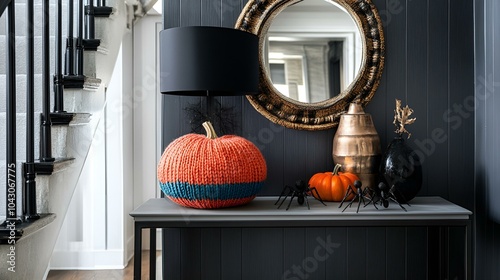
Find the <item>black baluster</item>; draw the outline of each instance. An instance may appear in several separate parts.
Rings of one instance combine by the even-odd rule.
[[[79,0],[78,4],[79,6],[78,21],[78,36],[76,42],[76,66],[75,64],[76,71],[76,75],[78,76],[82,76],[82,78],[84,74],[83,67],[83,52],[84,48],[83,43],[83,25],[84,5],[83,0]]]
[[[24,185],[23,215],[27,219],[37,219],[40,217],[37,213],[36,204],[36,190],[34,152],[34,69],[34,36],[33,32],[34,20],[34,5],[33,0],[27,0],[27,19],[28,23],[27,28],[27,80],[26,121],[26,161],[23,167],[25,184]]]
[[[97,4],[94,8],[94,16],[97,17],[109,17],[109,16],[112,12],[112,7],[107,7],[106,5],[106,1],[104,0],[97,0]]]
[[[85,8],[85,31],[84,48],[87,50],[96,50],[100,44],[100,40],[95,38],[95,17],[108,17],[112,12],[112,8],[105,6],[105,0],[98,0],[97,2],[98,6],[94,6],[94,0],[88,0],[88,4]]]
[[[73,7],[73,0],[69,0],[68,3],[68,34],[66,40],[65,64],[65,75],[74,75],[74,47],[73,26],[73,19],[74,21],[73,14],[74,14]]]
[[[62,60],[61,62],[62,54],[62,0],[57,0],[56,10],[57,12],[56,24],[55,41],[55,71],[53,85],[54,83],[54,112],[59,113],[65,112],[63,108],[64,107],[63,94],[63,85],[64,87],[62,72]]]
[[[84,79],[83,74],[76,74],[77,70],[75,67],[75,47],[74,45],[75,39],[73,35],[74,24],[74,5],[73,0],[68,0],[68,34],[66,40],[65,65],[63,80],[64,88],[83,88],[84,83]],[[80,43],[80,47],[82,47],[81,42]]]
[[[100,40],[96,39],[95,38],[95,12],[94,1],[92,0],[88,0],[88,4],[85,8],[85,31],[84,48],[87,50],[97,50],[97,49],[100,44]]]
[[[51,162],[55,160],[52,156],[51,129],[52,125],[50,113],[50,82],[49,78],[50,68],[50,57],[49,53],[50,49],[50,13],[49,0],[44,0],[42,3],[42,23],[43,21],[42,38],[43,42],[42,47],[42,108],[40,136],[40,161],[45,162]]]
[[[18,194],[17,189],[17,177],[16,148],[16,74],[15,59],[16,55],[15,50],[16,46],[15,37],[15,6],[14,1],[11,1],[8,6],[7,21],[6,59],[7,63],[6,84],[7,88],[6,99],[7,110],[6,115],[6,126],[7,130],[6,141],[7,139],[6,148],[6,218],[5,225],[8,227],[21,221],[17,218],[17,198]]]
[[[86,39],[95,39],[95,23],[94,6],[94,2],[93,0],[89,0],[88,3],[88,5],[86,11],[86,27],[87,25],[86,34]]]

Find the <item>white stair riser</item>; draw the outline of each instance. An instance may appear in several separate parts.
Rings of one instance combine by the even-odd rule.
[[[16,114],[16,143],[16,158],[19,160],[25,160],[26,156],[26,114]],[[6,132],[6,113],[0,113],[0,131]],[[0,151],[6,151],[6,133],[0,133]],[[39,131],[37,128],[39,123],[39,119],[35,118],[35,141],[39,140]],[[0,155],[0,160],[6,160],[6,153],[2,152]],[[38,147],[35,147],[35,157],[39,156],[38,155]],[[4,184],[4,181],[0,181],[1,184]],[[36,142],[34,143],[40,143]]]
[[[93,107],[90,105],[96,97],[101,103],[104,98],[95,96],[97,89],[64,89],[64,110],[68,112],[83,112]],[[16,84],[16,113],[26,113],[26,83],[27,85],[26,76],[22,75],[17,75]],[[34,112],[42,112],[42,76],[39,74],[34,77]],[[6,75],[0,75],[0,89],[6,87]],[[50,100],[51,102],[50,109],[53,110],[53,98],[52,85],[50,85]],[[0,112],[6,112],[6,102],[0,102]]]
[[[104,96],[102,96],[102,93],[98,93],[94,90],[76,89],[66,89],[64,95],[64,109],[68,112],[92,112],[99,111],[102,107],[104,100]]]
[[[16,32],[19,35],[27,35],[27,26],[26,7],[25,3],[17,2],[15,6]],[[42,0],[38,0],[34,2],[34,34],[42,34]],[[62,13],[63,17],[62,24],[62,31],[63,35],[67,35],[67,30],[68,24],[67,20],[68,16],[68,6],[67,2],[62,2]],[[55,26],[56,16],[55,18],[56,10],[55,0],[50,0],[49,9],[50,15],[49,20],[50,18],[51,33],[54,32],[53,26]],[[79,9],[77,1],[74,1],[74,23],[73,21],[74,29],[74,36],[77,36],[78,21]],[[5,20],[0,21],[0,35],[6,34]],[[116,5],[114,0],[106,0],[106,5],[110,7],[115,7]],[[96,30],[100,27],[96,24]]]
[[[27,56],[26,44],[27,42],[26,37],[16,37],[16,63],[15,68],[17,74],[26,74],[27,72],[26,68]],[[42,46],[43,42],[41,37],[34,37],[34,68],[33,70],[35,74],[41,74],[43,65],[42,62]],[[5,47],[6,45],[6,41],[5,36],[0,36],[0,61],[1,65],[6,65],[6,51]],[[55,49],[53,41],[51,40],[49,52],[51,57],[50,62],[50,73],[51,79],[54,72],[54,59]],[[0,74],[5,75],[7,71],[5,67],[0,67]]]
[[[22,192],[23,180],[22,165],[22,161],[16,161],[16,183],[17,197],[18,212],[17,210],[18,215],[22,215],[22,198],[21,194]],[[6,215],[6,194],[4,191],[0,193],[0,216],[5,217]],[[6,182],[7,178],[6,165],[6,160],[0,160],[0,179],[2,183]]]
[[[96,77],[96,58],[98,62],[109,63],[111,59],[106,59],[106,55],[110,52],[109,47],[109,42],[103,39],[98,51],[84,51],[84,75],[91,77]],[[27,73],[26,64],[26,41],[25,37],[18,37],[16,41],[16,63],[15,68],[18,75],[25,74]],[[43,42],[41,37],[34,37],[34,60],[35,62],[33,70],[35,74],[42,74],[42,46]],[[6,65],[5,35],[0,35],[0,65]],[[51,83],[53,78],[55,62],[53,58],[55,50],[53,42],[51,42],[49,52],[51,57],[49,78]],[[6,67],[0,67],[0,75],[6,75]],[[63,45],[62,57],[65,55],[65,42]],[[61,67],[64,75],[64,63]],[[112,68],[115,64],[110,64]],[[96,56],[96,54],[100,54],[100,56]]]
[[[114,46],[113,42],[122,39],[113,37],[113,34],[123,34],[115,30],[117,26],[123,26],[124,19],[113,14],[108,18],[95,17],[95,38],[101,40],[100,52],[104,54],[109,54],[109,46]],[[16,5],[16,21],[16,73],[21,74],[26,74],[26,39],[24,36],[26,33],[25,3]],[[41,16],[35,17],[34,38],[35,61],[41,61],[42,49],[42,37],[41,39],[42,29]],[[0,20],[0,65],[5,65],[6,50],[5,37],[5,22]],[[62,32],[63,36],[62,43],[62,56],[64,57],[66,47],[67,27],[67,7],[63,4],[63,21]],[[97,77],[95,67],[95,62],[90,61],[86,56],[84,66],[84,74],[93,77]],[[53,27],[51,29],[50,51],[51,57],[51,64],[50,68],[52,74],[54,71],[54,61],[53,57],[55,52],[55,40]],[[75,6],[74,29],[72,36],[77,37],[77,10]],[[41,73],[41,63],[35,63],[35,67],[34,72],[37,74]],[[35,5],[35,15],[41,14],[41,5]],[[119,22],[114,24],[108,24],[108,22],[113,22],[115,18],[119,18]],[[0,67],[0,74],[5,74],[5,67]],[[51,15],[51,27],[54,26],[55,19]],[[51,5],[51,12],[55,13],[55,5]],[[108,5],[114,5],[114,1],[107,1]],[[123,1],[120,1],[116,4],[124,5]],[[92,53],[90,50],[85,53]],[[114,13],[118,13],[116,8]],[[100,71],[106,73],[110,71]],[[111,64],[111,70],[114,64]]]
[[[16,113],[26,113],[26,99],[27,101],[26,92],[26,85],[27,83],[25,75],[17,75],[16,80]],[[42,75],[35,75],[34,80],[34,112],[42,112],[42,85],[41,83],[42,79]],[[0,89],[6,89],[6,75],[0,75]],[[6,112],[6,102],[0,102],[0,112]]]
[[[37,176],[35,180],[36,181],[37,213],[48,213],[49,205],[48,201],[49,193],[49,176]],[[21,210],[23,204],[20,193],[22,193],[23,183],[24,179],[22,171],[22,161],[17,161],[16,168],[17,172],[16,180],[16,187],[18,195],[18,214],[21,215],[22,214]],[[5,216],[6,211],[6,207],[5,192],[0,192],[0,216]],[[0,178],[1,182],[6,182],[6,160],[0,160]]]
[[[68,127],[66,126],[53,126],[51,130],[52,144],[52,156],[55,158],[61,158],[66,157],[67,150],[66,149],[66,142]],[[16,114],[16,129],[17,127],[16,136],[16,158],[24,161],[26,158],[26,114]],[[39,145],[38,145],[40,137],[40,114],[36,112],[34,122],[34,141],[35,159],[39,159]],[[6,113],[0,113],[0,131],[6,131]],[[6,149],[6,134],[2,133],[0,136],[0,150],[5,151]],[[2,152],[0,155],[0,160],[6,160],[6,154]],[[0,181],[0,185],[4,183],[4,181]]]
[[[15,20],[16,34],[19,35],[23,35],[23,36],[27,34],[27,26],[26,5],[25,3],[17,2],[15,6]],[[41,1],[35,1],[34,10],[34,34],[42,34],[42,6]],[[55,1],[51,0],[49,6],[49,16],[51,29],[50,32],[53,33],[56,20],[56,8]],[[62,13],[63,17],[62,24],[62,31],[63,35],[67,35],[67,30],[68,24],[67,20],[68,10],[68,6],[66,1],[63,1],[62,6]],[[78,21],[78,4],[76,0],[74,3],[74,34],[76,34],[77,27]],[[4,20],[0,24],[0,34],[6,34],[6,29]]]

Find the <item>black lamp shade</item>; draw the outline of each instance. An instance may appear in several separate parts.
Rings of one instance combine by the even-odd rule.
[[[253,34],[236,29],[204,26],[190,26],[166,29],[160,32],[160,92],[166,94],[208,96],[231,95],[248,95],[258,93],[258,78],[259,72],[258,61],[258,37]]]

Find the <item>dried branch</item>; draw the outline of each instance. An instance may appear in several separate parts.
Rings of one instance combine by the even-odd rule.
[[[397,128],[395,132],[399,134],[400,136],[404,133],[408,133],[408,138],[412,137],[410,132],[406,130],[405,125],[413,124],[416,120],[416,118],[409,118],[413,112],[413,109],[409,108],[407,104],[404,108],[401,108],[401,100],[396,99],[396,106],[393,124],[394,124]]]

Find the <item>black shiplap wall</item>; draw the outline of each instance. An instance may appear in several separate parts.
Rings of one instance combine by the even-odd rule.
[[[384,148],[394,136],[392,123],[395,97],[401,99],[415,110],[416,123],[408,127],[413,136],[408,140],[422,155],[424,174],[424,185],[420,195],[439,195],[471,210],[474,206],[474,113],[465,109],[468,99],[474,97],[474,3],[470,0],[372,0],[379,10],[385,24],[386,52],[386,64],[379,89],[366,109],[372,115]],[[313,237],[325,237],[334,232],[335,242],[342,244],[327,262],[323,263],[309,279],[423,279],[428,271],[442,271],[437,275],[427,275],[431,278],[463,279],[459,256],[443,264],[436,264],[435,260],[427,257],[427,248],[435,242],[436,229],[420,228],[357,228],[277,229],[236,229],[168,230],[168,246],[173,245],[174,253],[167,259],[169,275],[174,279],[207,279],[206,274],[200,278],[200,271],[190,271],[187,267],[204,269],[211,266],[208,262],[220,260],[208,279],[277,279],[293,264],[300,263],[316,245]],[[333,169],[331,154],[334,130],[312,132],[286,129],[273,124],[256,112],[244,97],[222,97],[221,104],[234,106],[239,126],[236,133],[253,141],[261,150],[268,163],[268,180],[260,195],[277,195],[285,184],[291,184],[298,179],[307,179],[314,173]],[[165,28],[194,25],[206,25],[232,27],[247,0],[164,0],[164,18]],[[165,95],[163,99],[164,128],[162,132],[164,148],[174,139],[191,131],[182,108],[200,99]],[[451,242],[460,242],[460,232],[452,228],[450,232]],[[209,245],[212,258],[205,258]]]
[[[393,115],[394,101],[397,97],[415,110],[416,123],[408,127],[413,136],[408,140],[422,155],[424,174],[424,184],[421,195],[440,195],[469,209],[473,209],[473,198],[474,117],[473,112],[467,111],[467,100],[474,97],[473,36],[473,2],[469,0],[437,0],[433,1],[415,0],[374,0],[385,23],[386,51],[386,63],[381,84],[371,103],[367,106],[366,111],[372,115],[384,148],[394,136]],[[333,166],[331,155],[334,130],[320,131],[302,131],[286,129],[270,122],[256,111],[244,97],[220,97],[221,103],[226,106],[233,106],[237,115],[238,128],[236,133],[253,141],[262,151],[269,165],[268,179],[261,195],[278,194],[284,184],[291,184],[298,179],[307,179],[316,172],[330,170]],[[203,1],[199,0],[165,0],[165,28],[180,26],[201,25],[232,27],[246,1],[232,0]],[[179,136],[192,131],[183,108],[199,101],[199,97],[172,96],[164,95],[164,115],[163,142],[165,146]]]
[[[500,11],[500,2],[493,0],[477,0],[475,4],[476,58],[475,76],[476,88],[476,112],[475,116],[476,124],[476,169],[476,209],[475,231],[476,237],[475,247],[476,253],[476,279],[500,279],[500,267],[497,263],[500,259],[500,214],[500,207],[498,201],[500,197],[500,172],[499,146],[500,140],[500,124],[498,120],[498,109],[500,105],[499,92],[500,68],[500,56],[497,51],[500,45],[500,34],[498,28],[500,21],[497,15]]]

